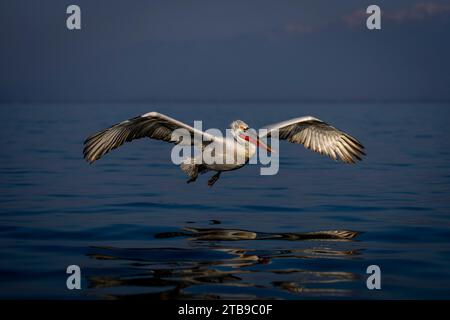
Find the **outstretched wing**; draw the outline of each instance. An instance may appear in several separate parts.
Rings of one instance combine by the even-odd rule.
[[[346,163],[354,163],[358,160],[362,160],[362,156],[364,156],[364,146],[355,138],[339,130],[316,118],[310,116],[306,116],[285,121],[272,125],[266,126],[267,132],[264,136],[270,136],[274,131],[278,130],[279,134],[279,139],[287,140],[293,143],[302,144],[307,148],[314,151],[328,156],[334,160],[340,160]]]
[[[126,142],[146,137],[177,144],[183,141],[179,140],[173,140],[172,133],[177,129],[186,129],[191,135],[191,144],[194,144],[194,136],[201,138],[204,144],[208,144],[213,141],[215,137],[209,134],[162,114],[155,112],[150,112],[140,116],[124,121],[92,135],[85,140],[83,153],[86,160],[91,163],[97,160],[110,151],[120,146]]]

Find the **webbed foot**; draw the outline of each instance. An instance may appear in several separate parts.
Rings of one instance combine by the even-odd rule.
[[[208,181],[208,186],[211,187],[219,180],[221,172],[219,170],[219,172],[212,176]]]

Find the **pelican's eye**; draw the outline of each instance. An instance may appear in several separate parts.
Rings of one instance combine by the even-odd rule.
[[[249,128],[247,127],[242,127],[242,129],[244,132],[248,131]]]

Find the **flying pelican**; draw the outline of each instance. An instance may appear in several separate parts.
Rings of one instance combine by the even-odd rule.
[[[312,116],[307,116],[296,118],[266,126],[264,135],[257,136],[249,132],[249,127],[245,122],[238,120],[231,122],[231,128],[232,138],[226,138],[209,134],[158,112],[150,112],[140,116],[124,121],[92,135],[87,138],[84,143],[84,158],[91,164],[110,151],[129,141],[146,137],[177,144],[183,142],[179,139],[174,139],[172,133],[178,129],[184,129],[192,136],[191,143],[194,144],[195,137],[202,136],[201,147],[202,151],[200,155],[211,152],[211,148],[218,144],[223,144],[223,153],[217,156],[225,158],[229,152],[240,157],[242,161],[215,163],[210,164],[198,161],[198,156],[186,160],[179,166],[189,177],[188,183],[195,181],[200,174],[210,171],[216,172],[208,181],[208,186],[213,186],[223,171],[237,170],[247,164],[249,160],[256,152],[258,147],[262,147],[268,151],[273,152],[269,146],[262,142],[260,138],[269,137],[277,130],[279,139],[302,145],[306,148],[327,156],[334,160],[339,160],[345,163],[353,164],[365,155],[363,145],[355,138],[343,132]]]

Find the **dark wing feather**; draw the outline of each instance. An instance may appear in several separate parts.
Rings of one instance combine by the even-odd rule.
[[[324,155],[328,156],[334,160],[340,160],[346,163],[354,163],[362,158],[365,154],[363,145],[355,138],[338,129],[337,129],[318,119],[313,117],[307,116],[286,121],[266,127],[267,131],[266,136],[270,136],[275,130],[278,130],[279,138],[293,143],[302,144],[306,148]]]
[[[205,139],[205,143],[214,139],[214,137],[199,130],[193,128],[183,123],[164,115],[155,112],[151,112],[146,114],[124,121],[92,135],[85,140],[84,144],[85,146],[83,151],[84,157],[88,162],[92,163],[99,159],[104,155],[110,151],[117,148],[127,142],[146,137],[173,143],[179,143],[179,140],[172,140],[172,134],[175,129],[185,129],[189,131],[191,135],[191,143],[193,143],[194,133],[197,133]]]

